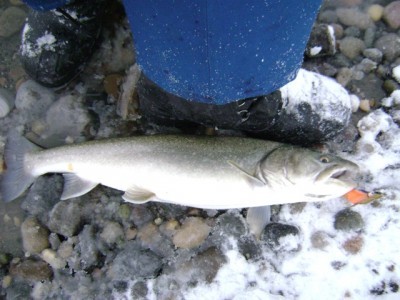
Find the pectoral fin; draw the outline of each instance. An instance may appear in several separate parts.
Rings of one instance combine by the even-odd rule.
[[[247,214],[246,220],[248,224],[251,233],[255,235],[258,240],[261,236],[261,234],[265,227],[270,221],[271,214],[271,210],[270,206],[264,206],[260,207],[253,207],[248,209]]]
[[[73,173],[65,173],[64,175],[63,173],[64,181],[64,187],[63,192],[61,196],[61,200],[64,200],[80,196],[87,193],[88,192],[98,185],[98,183],[96,182],[92,182],[81,178],[77,175]]]
[[[229,159],[228,163],[233,167],[239,171],[248,178],[252,180],[252,181],[257,183],[258,184],[265,185],[265,183],[261,180],[243,169],[236,163],[234,161],[230,161]]]
[[[142,204],[147,202],[151,200],[155,195],[154,193],[145,189],[137,187],[138,186],[133,186],[127,190],[122,196],[122,197],[125,201],[130,202],[136,204]]]

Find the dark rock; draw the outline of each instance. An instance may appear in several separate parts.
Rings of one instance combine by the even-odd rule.
[[[394,91],[400,88],[399,84],[395,81],[390,79],[386,79],[383,84],[383,88],[388,95],[389,93],[389,95]]]
[[[154,217],[154,216],[150,210],[149,210],[147,205],[135,205],[133,206],[132,207],[132,217],[134,224],[138,227],[140,227],[149,222],[153,221]]]
[[[148,288],[146,282],[142,281],[138,281],[132,286],[131,293],[132,299],[136,299],[141,300],[147,299]]]
[[[333,35],[333,28],[327,25],[323,24],[322,25],[318,25],[314,27],[311,33],[306,49],[306,54],[310,57],[321,57],[323,56],[334,55],[336,51],[335,39]]]
[[[265,228],[261,236],[261,240],[266,242],[271,249],[275,251],[296,251],[300,250],[300,245],[298,240],[294,243],[286,243],[282,239],[290,236],[295,237],[299,237],[299,229],[294,226],[286,224],[276,223],[269,223]]]
[[[231,236],[237,238],[238,238],[246,234],[246,228],[245,221],[242,215],[236,211],[229,211],[217,217],[217,225],[215,229],[226,237],[227,236]]]
[[[125,248],[121,252],[117,254],[111,265],[109,270],[108,275],[112,280],[123,280],[125,281],[143,278],[147,278],[154,277],[158,273],[162,266],[162,259],[153,252],[149,250],[145,250],[137,243],[139,242],[131,241],[126,243]]]
[[[85,225],[82,231],[78,236],[79,242],[77,245],[80,255],[80,262],[82,269],[87,270],[98,264],[99,252],[96,243],[96,238],[94,228],[92,225]]]
[[[49,221],[48,226],[51,231],[65,236],[70,237],[74,236],[78,232],[81,227],[81,208],[80,204],[76,201],[72,200],[65,200],[67,201],[62,201],[56,204],[50,213],[50,217]]]
[[[17,281],[14,280],[11,284],[6,290],[7,295],[6,298],[1,298],[3,299],[12,300],[31,299],[30,295],[32,291],[32,287],[31,286],[28,282],[19,280]]]
[[[330,24],[332,23],[336,23],[338,19],[335,11],[333,10],[324,10],[323,12],[322,10],[318,16],[318,20],[322,23]]]
[[[49,216],[48,212],[53,208],[55,204],[59,202],[62,188],[63,181],[61,176],[55,175],[57,176],[41,176],[35,180],[27,195],[23,201],[21,207],[32,216],[36,216],[42,223],[47,223]]]
[[[332,265],[333,269],[338,270],[340,270],[347,265],[347,263],[339,261],[335,261],[331,262],[331,267]]]
[[[372,47],[375,40],[376,34],[376,28],[374,27],[370,27],[365,30],[365,31],[363,40],[365,44],[365,47],[369,48]]]
[[[48,264],[43,261],[38,261],[27,259],[15,265],[10,265],[10,275],[21,278],[27,280],[34,281],[49,280],[53,277],[53,272],[51,268]]]
[[[348,85],[349,90],[353,93],[357,95],[361,99],[365,99],[379,101],[386,96],[386,95],[382,88],[384,82],[373,74],[369,74],[360,80],[352,80]]]
[[[375,48],[379,49],[383,54],[385,59],[389,60],[387,61],[392,61],[397,58],[400,54],[400,38],[397,34],[393,33],[389,33],[387,34],[382,36],[376,40],[375,44]]]
[[[238,241],[238,247],[241,254],[248,259],[257,259],[261,257],[262,255],[262,250],[259,241],[255,240],[255,237],[251,236],[243,236],[245,237],[241,237]]]
[[[355,58],[365,49],[365,45],[364,43],[361,39],[349,36],[350,37],[346,37],[339,41],[339,48],[342,54],[343,54],[350,59],[354,59]]]
[[[358,212],[353,211],[349,209],[345,209],[340,211],[335,215],[335,219],[334,224],[335,229],[343,231],[357,231],[363,229],[364,225],[364,222],[361,216]]]

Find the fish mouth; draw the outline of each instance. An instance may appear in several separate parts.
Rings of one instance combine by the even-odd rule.
[[[317,176],[315,181],[322,182],[330,183],[343,184],[351,186],[357,186],[353,178],[355,174],[359,169],[357,165],[352,163],[348,163],[350,164],[344,166],[338,165],[334,165],[327,168],[321,171]]]

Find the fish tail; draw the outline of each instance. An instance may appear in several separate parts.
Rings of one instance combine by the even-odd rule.
[[[40,148],[32,143],[15,131],[13,131],[8,135],[4,153],[5,162],[6,166],[6,170],[1,179],[0,184],[0,191],[1,197],[5,202],[9,202],[21,196],[24,192],[34,181],[35,177],[25,170],[24,162],[24,158],[27,153],[39,150]]]

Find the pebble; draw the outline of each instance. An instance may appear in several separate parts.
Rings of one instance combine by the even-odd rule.
[[[336,79],[338,83],[345,87],[350,82],[353,77],[353,73],[352,69],[348,68],[340,68],[336,76]]]
[[[299,229],[296,227],[291,225],[278,223],[269,223],[265,228],[261,236],[261,240],[266,242],[269,247],[274,251],[283,251],[287,252],[292,251],[299,251],[301,247],[300,244],[299,233]]]
[[[122,280],[126,281],[132,279],[147,278],[155,276],[161,268],[163,264],[162,259],[153,252],[148,250],[144,250],[136,241],[130,241],[125,244],[125,248],[120,252],[115,257],[111,264],[107,275],[113,280]]]
[[[62,201],[57,203],[51,211],[49,217],[48,228],[52,231],[67,237],[71,237],[75,235],[81,227],[81,208],[79,204],[71,200],[66,201]]]
[[[338,8],[336,11],[339,20],[343,25],[350,26],[354,26],[359,28],[363,30],[367,29],[368,27],[372,27],[375,25],[374,24],[372,20],[368,14],[364,13],[359,10],[355,8]]]
[[[400,38],[397,34],[393,33],[389,33],[382,36],[376,40],[375,45],[374,47],[380,50],[388,61],[392,61],[397,58],[400,54]]]
[[[360,100],[358,96],[353,94],[351,94],[350,97],[351,104],[352,110],[353,113],[357,112],[360,106]]]
[[[36,218],[32,217],[28,217],[21,225],[21,230],[23,246],[25,251],[31,254],[38,254],[42,252],[42,251],[50,246],[48,239],[49,235],[49,231],[41,224],[39,222]]]
[[[137,236],[142,246],[151,250],[158,255],[164,257],[172,255],[173,251],[173,247],[171,241],[163,236],[160,231],[158,226],[156,226],[153,222],[149,222],[149,223],[139,229]]]
[[[229,211],[217,217],[217,226],[215,226],[214,230],[215,232],[219,232],[225,236],[231,236],[237,238],[238,238],[246,234],[246,226],[245,221],[242,216],[242,215],[234,211]]]
[[[1,11],[0,18],[0,37],[9,37],[20,31],[25,22],[27,15],[25,11],[17,7],[9,7],[2,12]]]
[[[392,69],[392,75],[395,80],[400,83],[400,65],[397,66]]]
[[[49,280],[53,277],[53,272],[50,266],[45,262],[41,260],[36,261],[36,260],[27,259],[15,265],[11,265],[9,272],[11,276],[13,276],[32,281],[38,281]]]
[[[359,213],[349,209],[345,209],[340,211],[335,215],[334,228],[338,230],[345,231],[358,231],[364,228],[364,222],[360,214]]]
[[[58,270],[64,268],[66,264],[66,261],[58,257],[56,252],[54,250],[50,249],[46,249],[42,251],[41,255],[42,259],[50,265],[54,270]]]
[[[42,86],[32,80],[28,80],[21,84],[17,92],[15,101],[15,105],[17,109],[22,110],[27,110],[31,115],[35,115],[42,114],[52,104],[55,99],[55,95],[53,91]]]
[[[351,59],[353,59],[357,57],[365,48],[365,44],[364,43],[361,39],[349,36],[350,37],[346,37],[341,40],[340,39],[339,47],[340,51],[347,57]]]
[[[209,234],[211,229],[205,222],[204,219],[197,217],[188,217],[184,222],[180,228],[178,229],[173,238],[173,243],[176,247],[181,248],[189,249],[194,248],[202,244]]]
[[[375,22],[379,21],[382,18],[384,10],[383,6],[382,6],[378,4],[372,4],[368,9],[368,14],[373,21]]]
[[[396,30],[400,28],[400,1],[393,1],[384,8],[383,13],[383,19],[391,28]]]
[[[65,241],[61,243],[57,251],[57,255],[58,254],[60,258],[67,259],[72,256],[73,250],[73,243],[70,241]]]
[[[123,220],[128,220],[131,215],[132,209],[130,204],[124,203],[119,206],[118,213],[119,217]]]
[[[313,233],[310,238],[312,246],[312,247],[320,250],[324,250],[329,244],[329,237],[327,233],[323,231],[317,231]]]
[[[370,73],[375,70],[377,69],[377,63],[370,59],[366,58],[364,58],[357,66],[356,64],[356,69],[365,73],[365,74]]]
[[[361,250],[363,246],[364,242],[363,238],[360,236],[356,236],[354,237],[349,239],[344,242],[343,247],[346,251],[347,252],[354,255],[359,253]]]
[[[364,112],[370,112],[371,110],[371,108],[370,101],[366,99],[362,99],[364,100],[360,100],[359,109]]]
[[[132,240],[136,238],[137,234],[137,229],[132,227],[133,228],[129,228],[125,230],[125,236],[126,240]]]
[[[382,89],[383,81],[372,73],[370,73],[363,78],[359,80],[352,80],[348,85],[349,90],[353,93],[360,97],[360,99],[367,99],[376,101],[379,101],[386,96],[384,90]]]
[[[7,275],[3,277],[2,284],[2,288],[5,289],[6,289],[11,285],[12,281],[12,277],[9,275]]]
[[[367,28],[365,31],[363,40],[366,48],[370,48],[372,47],[375,40],[376,34],[377,34],[376,29],[375,27],[370,27],[372,28]]]
[[[8,89],[0,88],[0,118],[2,118],[6,116],[11,111],[14,106],[14,101],[15,97]]]
[[[153,214],[152,213],[147,207],[146,205],[136,205],[132,207],[132,218],[135,225],[139,228],[145,224],[152,221],[154,218]]]
[[[138,281],[134,283],[131,289],[131,294],[130,294],[132,299],[136,299],[140,300],[149,299],[147,298],[148,290],[147,283],[144,281]]]
[[[123,239],[124,239],[124,232],[122,227],[119,223],[115,222],[107,222],[100,235],[100,236],[106,243],[110,245],[115,243]]]
[[[364,50],[363,51],[363,55],[367,58],[368,58],[377,63],[381,62],[383,55],[383,54],[379,49],[375,48],[368,48]]]
[[[358,27],[352,26],[347,27],[344,31],[344,35],[346,36],[350,36],[359,38],[361,35],[361,31]]]

